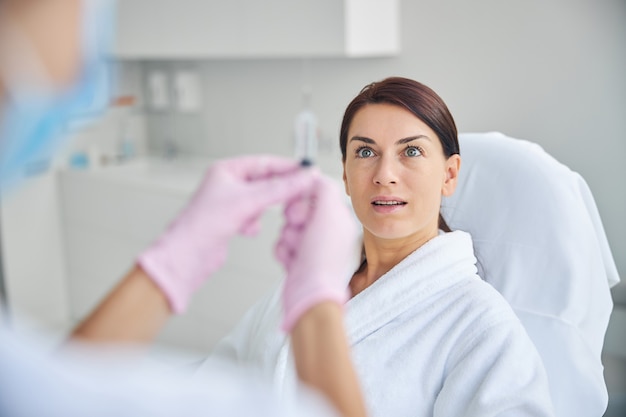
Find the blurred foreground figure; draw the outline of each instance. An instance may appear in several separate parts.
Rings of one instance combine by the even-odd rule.
[[[299,416],[328,415],[365,416],[365,410],[351,360],[343,326],[342,305],[347,298],[346,283],[328,277],[344,276],[353,266],[358,230],[336,184],[313,169],[302,170],[297,162],[265,155],[221,161],[212,166],[189,204],[155,243],[142,253],[134,267],[103,302],[75,331],[73,336],[84,343],[71,343],[54,357],[42,349],[38,341],[19,339],[6,328],[0,328],[0,415],[21,416],[94,416],[101,415],[132,416],[209,415],[240,416]],[[236,235],[256,233],[259,218],[267,207],[278,204],[285,208],[285,226],[278,240],[277,255],[287,271],[283,294],[285,330],[290,332],[300,381],[324,395],[319,396],[302,386],[302,397],[295,403],[280,402],[268,388],[243,371],[225,367],[201,380],[148,367],[127,347],[151,341],[171,314],[183,312],[193,292],[225,262],[229,240]],[[52,151],[61,139],[60,130],[64,123],[92,101],[102,76],[103,56],[112,27],[112,2],[101,0],[0,0],[0,173],[4,188],[15,186],[23,165],[45,152]],[[318,244],[328,240],[331,232],[333,245]]]

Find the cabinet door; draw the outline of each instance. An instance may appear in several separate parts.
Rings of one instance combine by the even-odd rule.
[[[43,326],[48,330],[63,331],[69,326],[69,314],[67,306],[67,285],[66,281],[62,231],[57,189],[57,175],[53,172],[47,172],[33,177],[25,178],[19,188],[2,195],[0,212],[1,224],[2,254],[8,305],[11,311],[19,317],[24,316],[38,326]],[[23,322],[19,321],[14,322],[21,328]]]
[[[125,0],[118,3],[117,38],[113,53],[114,57],[135,59],[148,58],[180,59],[189,58],[256,58],[318,56],[365,56],[394,54],[398,52],[398,0],[267,0],[262,2],[250,0]]]

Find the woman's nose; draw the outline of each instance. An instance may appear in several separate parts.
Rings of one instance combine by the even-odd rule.
[[[375,184],[382,185],[397,184],[397,175],[396,168],[394,165],[394,161],[390,158],[386,158],[382,157],[379,161],[375,174],[373,178]]]

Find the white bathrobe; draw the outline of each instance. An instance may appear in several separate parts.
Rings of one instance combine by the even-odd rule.
[[[498,292],[477,276],[471,238],[466,232],[457,231],[436,237],[411,254],[373,284],[347,303],[345,321],[353,358],[371,417],[429,416],[548,416],[553,414],[546,373],[538,353],[515,314]],[[213,358],[229,358],[243,364],[252,365],[272,380],[283,395],[292,396],[297,383],[294,365],[288,339],[279,329],[281,314],[279,289],[247,313],[234,331],[217,346]],[[200,369],[210,368],[214,359],[209,358]]]

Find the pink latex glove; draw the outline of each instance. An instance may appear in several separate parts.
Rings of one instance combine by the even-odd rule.
[[[283,290],[283,330],[289,332],[304,313],[313,306],[324,301],[332,301],[342,305],[349,299],[348,284],[360,261],[361,245],[359,230],[354,216],[346,201],[345,194],[336,182],[320,174],[316,179],[309,194],[298,197],[288,203],[285,209],[286,222],[276,247],[276,256],[285,267],[287,272]]]
[[[174,313],[184,312],[193,292],[225,262],[230,239],[240,233],[251,235],[256,233],[260,216],[269,205],[287,202],[311,187],[314,177],[310,170],[300,168],[296,161],[270,156],[249,156],[217,162],[209,168],[201,184],[186,207],[154,244],[139,256],[138,263],[165,294]]]

